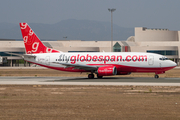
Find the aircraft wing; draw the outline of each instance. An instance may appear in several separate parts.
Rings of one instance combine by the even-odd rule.
[[[96,70],[99,68],[96,66],[84,65],[76,64],[64,63],[58,62],[54,62],[52,63],[59,64],[66,66],[66,68],[70,67],[74,67],[74,69],[78,69],[89,70]]]

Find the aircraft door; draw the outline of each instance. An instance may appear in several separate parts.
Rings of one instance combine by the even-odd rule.
[[[45,60],[45,64],[48,65],[50,64],[50,56],[46,56]]]
[[[148,61],[149,65],[153,65],[154,63],[154,56],[149,56],[149,57]]]

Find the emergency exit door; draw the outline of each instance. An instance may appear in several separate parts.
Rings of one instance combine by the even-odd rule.
[[[149,65],[153,65],[154,63],[154,56],[149,56],[149,57],[148,61]]]

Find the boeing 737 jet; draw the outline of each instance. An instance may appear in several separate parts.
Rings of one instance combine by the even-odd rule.
[[[57,70],[72,72],[89,72],[88,78],[94,79],[94,74],[98,75],[97,76],[97,78],[102,78],[103,76],[120,75],[128,75],[132,73],[133,72],[143,72],[141,73],[148,72],[155,73],[155,78],[159,78],[158,74],[166,73],[164,72],[168,70],[169,70],[175,67],[176,67],[176,63],[170,60],[166,57],[162,55],[152,53],[134,52],[82,52],[70,53],[64,52],[46,47],[40,40],[27,23],[20,23],[20,27],[22,34],[26,51],[26,54],[23,55],[24,59],[25,60],[31,63],[32,63],[45,67]]]

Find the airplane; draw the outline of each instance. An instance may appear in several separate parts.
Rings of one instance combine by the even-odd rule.
[[[72,53],[64,52],[46,47],[37,36],[27,23],[19,23],[23,38],[26,51],[26,54],[23,55],[25,61],[45,67],[52,69],[63,71],[74,72],[88,72],[91,74],[88,74],[88,78],[93,79],[95,73],[97,76],[97,78],[102,78],[103,76],[120,75],[128,75],[134,72],[151,73],[155,73],[155,78],[159,78],[158,74],[162,74],[166,71],[172,69],[177,66],[177,64],[166,57],[165,56],[153,53],[137,52],[78,52]]]

